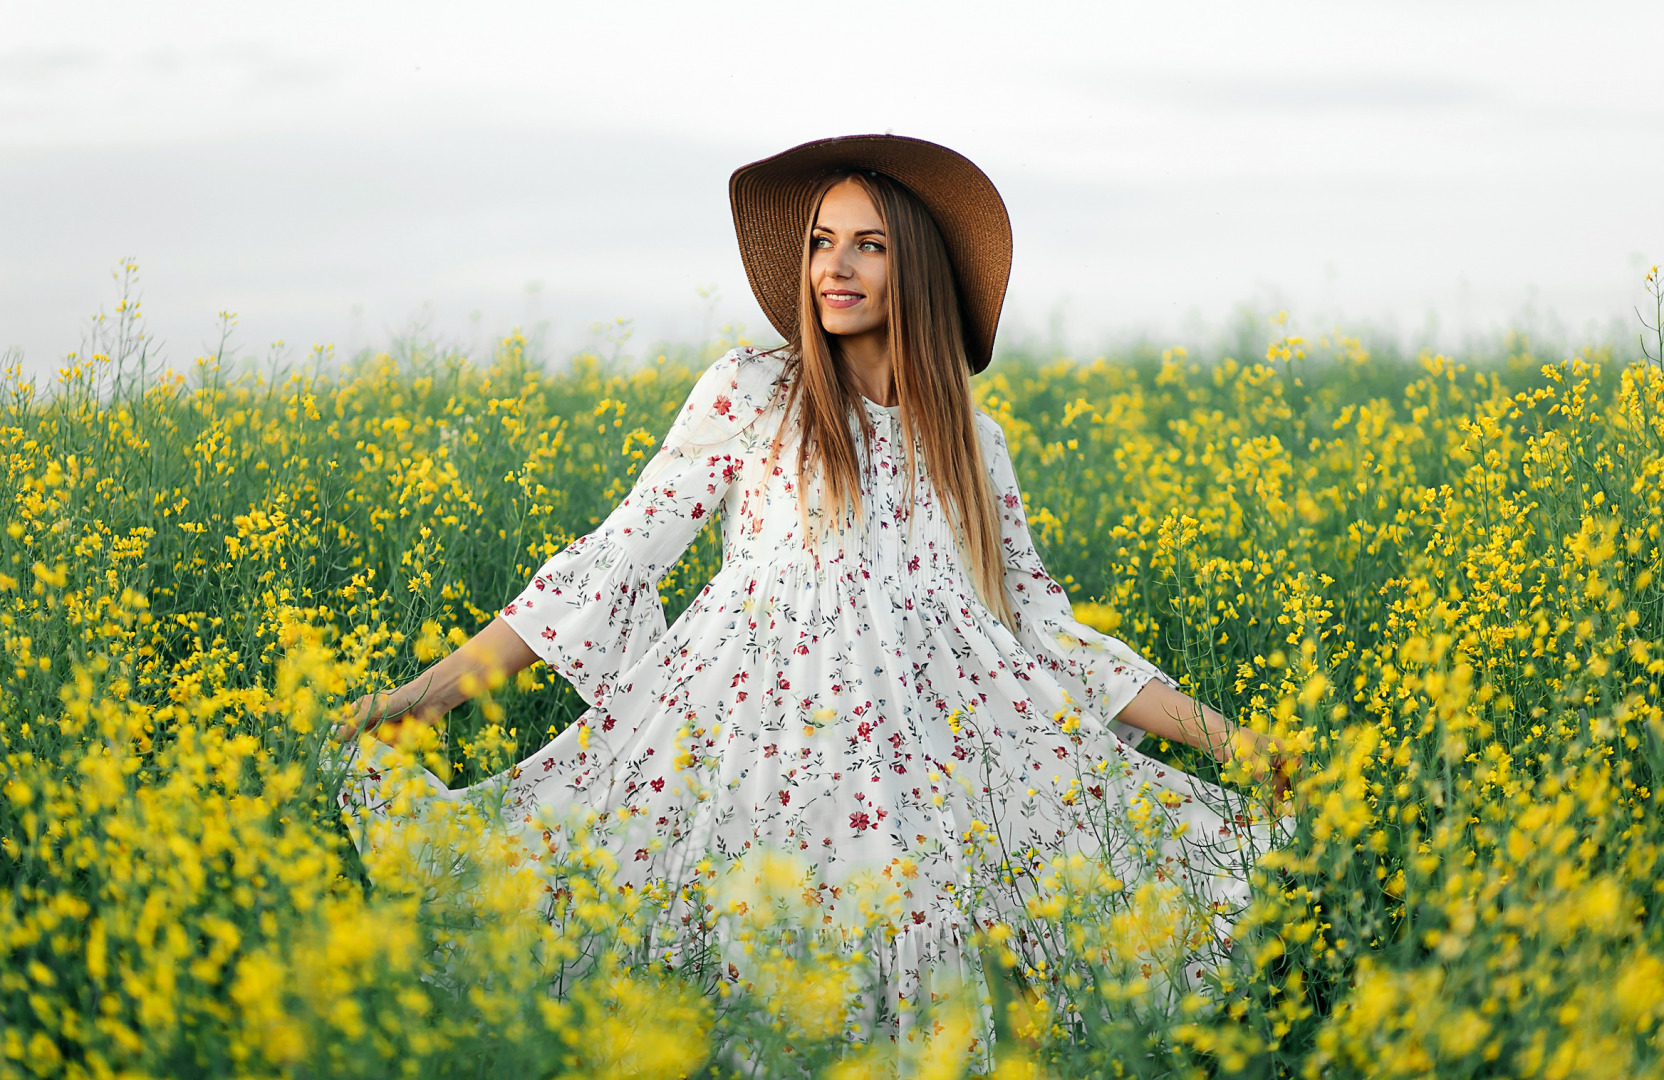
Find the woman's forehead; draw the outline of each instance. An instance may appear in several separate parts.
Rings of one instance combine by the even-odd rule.
[[[830,188],[822,200],[816,220],[816,228],[851,229],[882,228],[882,222],[877,209],[864,185],[851,178],[842,181]]]

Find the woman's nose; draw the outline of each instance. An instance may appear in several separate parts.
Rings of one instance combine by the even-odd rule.
[[[834,277],[842,278],[852,276],[852,267],[848,253],[845,249],[838,247],[829,252],[829,258],[827,264],[827,273]]]

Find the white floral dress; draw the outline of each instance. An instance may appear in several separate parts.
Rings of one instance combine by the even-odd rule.
[[[492,784],[508,783],[503,816],[538,852],[561,847],[568,822],[603,823],[624,885],[679,884],[705,859],[768,849],[800,859],[816,903],[836,915],[842,884],[863,873],[897,883],[892,947],[879,962],[902,985],[914,985],[924,963],[959,954],[989,882],[1071,851],[1108,856],[1123,875],[1145,869],[1184,883],[1218,911],[1239,907],[1248,891],[1239,817],[1221,811],[1222,793],[1133,750],[1142,733],[1113,719],[1149,679],[1173,681],[1120,641],[1077,623],[1065,592],[1045,571],[1028,532],[1022,500],[1000,425],[979,413],[976,427],[999,507],[1014,634],[978,599],[919,453],[910,507],[898,408],[864,403],[871,453],[863,453],[863,515],[832,526],[812,493],[808,513],[822,518],[812,546],[805,543],[791,438],[772,468],[766,459],[781,418],[783,362],[771,353],[739,348],[702,374],[660,449],[604,524],[547,561],[500,616],[592,705],[577,722]],[[723,566],[676,623],[667,629],[656,586],[714,514],[722,514]],[[1112,823],[1136,806],[1165,820],[1160,843],[1117,842]]]

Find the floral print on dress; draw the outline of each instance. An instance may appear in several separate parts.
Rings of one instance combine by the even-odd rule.
[[[489,785],[506,785],[503,817],[535,853],[550,853],[604,829],[625,885],[679,887],[705,857],[780,850],[801,860],[829,923],[839,915],[839,886],[865,873],[901,882],[893,938],[877,961],[901,997],[918,988],[929,964],[959,958],[974,920],[1001,916],[1000,881],[1062,853],[1104,858],[1123,880],[1152,875],[1180,883],[1221,916],[1222,933],[1245,901],[1252,844],[1225,793],[1135,751],[1140,732],[1114,718],[1150,679],[1177,684],[1125,644],[1077,622],[1064,590],[1046,573],[1029,533],[1017,481],[999,424],[979,412],[976,429],[999,509],[1014,632],[995,618],[978,597],[918,452],[910,488],[898,409],[862,401],[861,514],[833,514],[813,490],[800,508],[793,424],[787,423],[778,459],[769,459],[785,393],[783,362],[773,353],[739,348],[701,375],[658,452],[602,526],[548,560],[500,616],[592,705],[569,729]],[[674,625],[666,626],[656,586],[716,512],[721,514],[723,566]],[[349,797],[377,811],[373,784],[352,787]]]

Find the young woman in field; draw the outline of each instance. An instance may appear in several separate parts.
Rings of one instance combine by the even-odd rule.
[[[539,848],[562,849],[573,814],[597,814],[627,885],[680,884],[702,858],[766,849],[795,857],[828,922],[839,915],[841,885],[862,873],[905,883],[891,952],[876,959],[903,994],[933,960],[960,956],[977,920],[1000,916],[990,890],[1062,853],[1107,858],[1126,881],[1147,873],[1178,882],[1219,912],[1244,901],[1248,855],[1220,792],[1133,749],[1146,733],[1200,747],[1223,761],[1254,742],[1120,641],[1082,625],[1037,555],[1001,426],[974,407],[969,378],[988,364],[1011,261],[1009,218],[991,181],[966,158],[932,143],[884,135],[812,142],[736,170],[730,185],[735,224],[750,281],[785,347],[731,351],[703,374],[631,493],[598,529],[550,559],[494,621],[457,651],[393,692],[361,700],[346,733],[374,723],[434,723],[492,677],[544,661],[569,680],[592,706],[574,725],[505,775],[504,819]],[[655,587],[713,514],[722,514],[723,568],[668,631]],[[373,784],[348,789],[359,804],[376,808]]]

